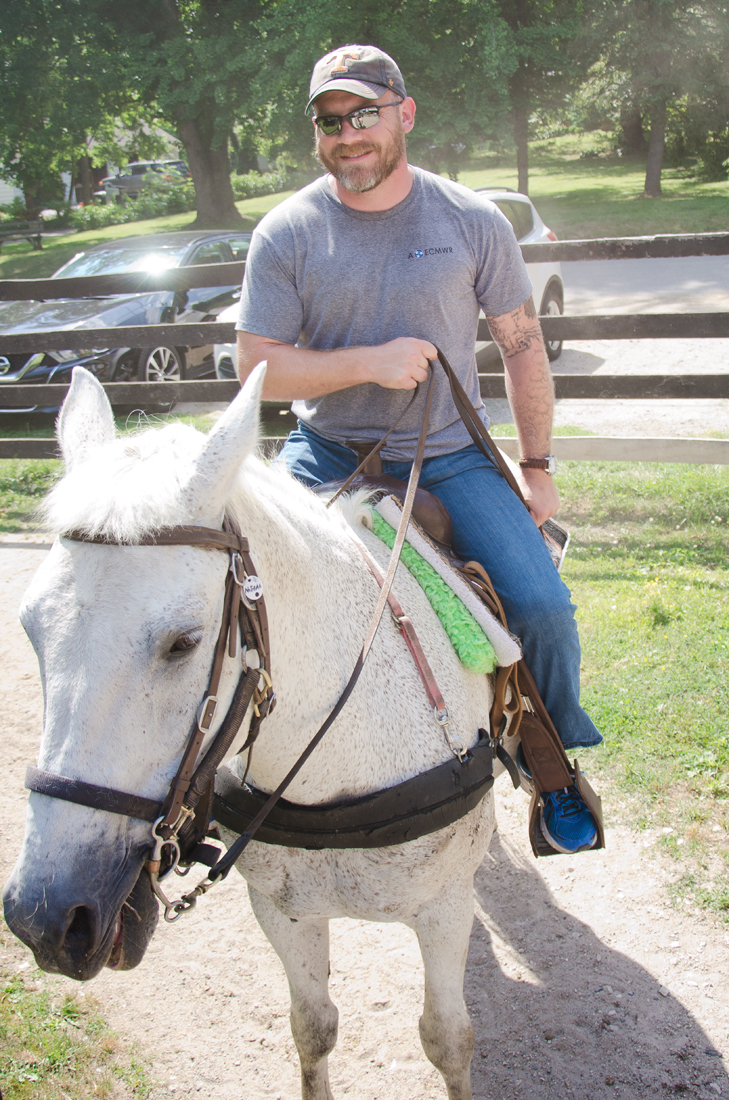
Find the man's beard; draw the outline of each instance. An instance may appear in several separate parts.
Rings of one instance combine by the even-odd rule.
[[[400,162],[406,151],[404,132],[400,127],[392,136],[385,149],[378,143],[364,141],[361,146],[337,145],[330,156],[323,152],[320,142],[317,142],[316,155],[322,166],[346,189],[355,193],[364,193],[376,187],[390,176]],[[371,151],[378,155],[377,163],[368,166],[348,165],[340,160],[338,154],[342,152],[350,154],[360,154]]]

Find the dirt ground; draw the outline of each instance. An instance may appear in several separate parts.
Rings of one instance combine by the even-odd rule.
[[[497,785],[499,829],[476,880],[476,911],[466,976],[466,998],[477,1035],[473,1077],[477,1100],[637,1098],[679,1094],[706,1099],[729,1095],[729,928],[686,905],[675,908],[668,898],[676,867],[658,853],[656,833],[634,833],[622,823],[620,801],[607,796],[608,849],[598,853],[535,861],[526,841],[526,798],[503,779]],[[123,974],[105,971],[85,987],[110,1023],[152,1066],[154,1100],[172,1095],[205,1097],[214,1100],[296,1099],[299,1095],[297,1060],[288,1025],[288,995],[282,969],[251,914],[243,881],[234,873],[190,915],[174,926],[161,925],[140,968]],[[404,927],[337,920],[332,923],[332,995],[340,1010],[340,1039],[330,1063],[334,1096],[365,1100],[443,1100],[446,1090],[421,1051],[417,1028],[422,992],[421,966],[414,934]],[[0,706],[0,764],[5,781],[0,813],[0,860],[8,874],[22,842],[25,766],[36,759],[42,704],[36,661],[16,618],[21,595],[47,549],[41,537],[5,536],[0,542],[0,655],[5,673]],[[703,407],[702,432],[685,431],[679,419],[666,434],[727,433],[727,411]],[[14,940],[1,950],[6,967],[32,969],[32,956]],[[655,434],[645,410],[635,408],[618,434]],[[601,431],[585,408],[566,421]],[[39,976],[42,986],[72,988],[68,979]],[[657,417],[663,417],[666,403],[655,403]]]

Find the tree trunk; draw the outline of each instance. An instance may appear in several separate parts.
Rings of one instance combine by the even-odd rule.
[[[655,103],[651,109],[651,126],[646,169],[644,197],[662,197],[661,176],[665,147],[666,113],[667,106],[665,98]]]
[[[230,170],[226,141],[213,148],[214,133],[213,126],[203,126],[198,119],[178,118],[177,123],[179,133],[187,154],[187,160],[195,188],[197,211],[194,227],[203,229],[238,227],[244,222],[236,207],[230,179]]]
[[[640,110],[635,102],[626,102],[621,105],[620,116],[620,126],[623,138],[622,146],[624,151],[627,155],[644,155],[648,149],[643,129],[643,124]]]
[[[517,187],[518,191],[524,194],[528,194],[528,133],[529,99],[527,88],[527,75],[521,62],[518,69],[510,79],[510,95],[512,110],[513,131],[516,146],[518,182]]]
[[[81,202],[85,206],[93,204],[93,178],[91,168],[91,161],[89,156],[85,155],[80,158],[79,165],[81,188]]]

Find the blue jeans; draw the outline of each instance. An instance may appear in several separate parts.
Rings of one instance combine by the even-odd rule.
[[[495,466],[472,444],[460,450],[425,460],[419,484],[442,500],[453,521],[453,549],[462,559],[479,561],[490,576],[503,605],[511,632],[521,639],[524,656],[551,717],[566,748],[597,745],[603,738],[579,703],[580,645],[569,591],[556,570],[535,523]],[[350,475],[359,463],[355,451],[327,440],[300,423],[285,442],[281,457],[294,477],[311,487]],[[401,461],[383,461],[384,473],[406,481],[412,464]]]

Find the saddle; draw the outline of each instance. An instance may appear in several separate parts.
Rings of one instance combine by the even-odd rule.
[[[597,826],[597,847],[605,847],[601,800],[581,773],[577,759],[571,765],[559,735],[548,713],[526,662],[524,658],[512,665],[498,670],[490,719],[492,740],[496,743],[496,754],[509,772],[514,787],[524,786],[531,795],[529,819],[529,838],[535,857],[561,854],[548,843],[540,827],[540,812],[543,796],[553,791],[575,786],[592,812]],[[417,488],[411,518],[488,609],[508,629],[505,613],[488,574],[478,562],[465,562],[457,556],[452,547],[453,531],[451,517],[440,499],[425,489]],[[389,494],[402,504],[407,488],[405,482],[383,473],[379,455],[370,456],[362,472],[347,482],[343,479],[322,484],[314,490],[319,496],[335,495],[346,484],[347,491],[368,489],[376,499]],[[513,759],[502,746],[506,733],[514,753],[520,740],[523,754],[532,777],[532,785],[525,783]],[[359,450],[360,444],[348,444],[352,449]]]

